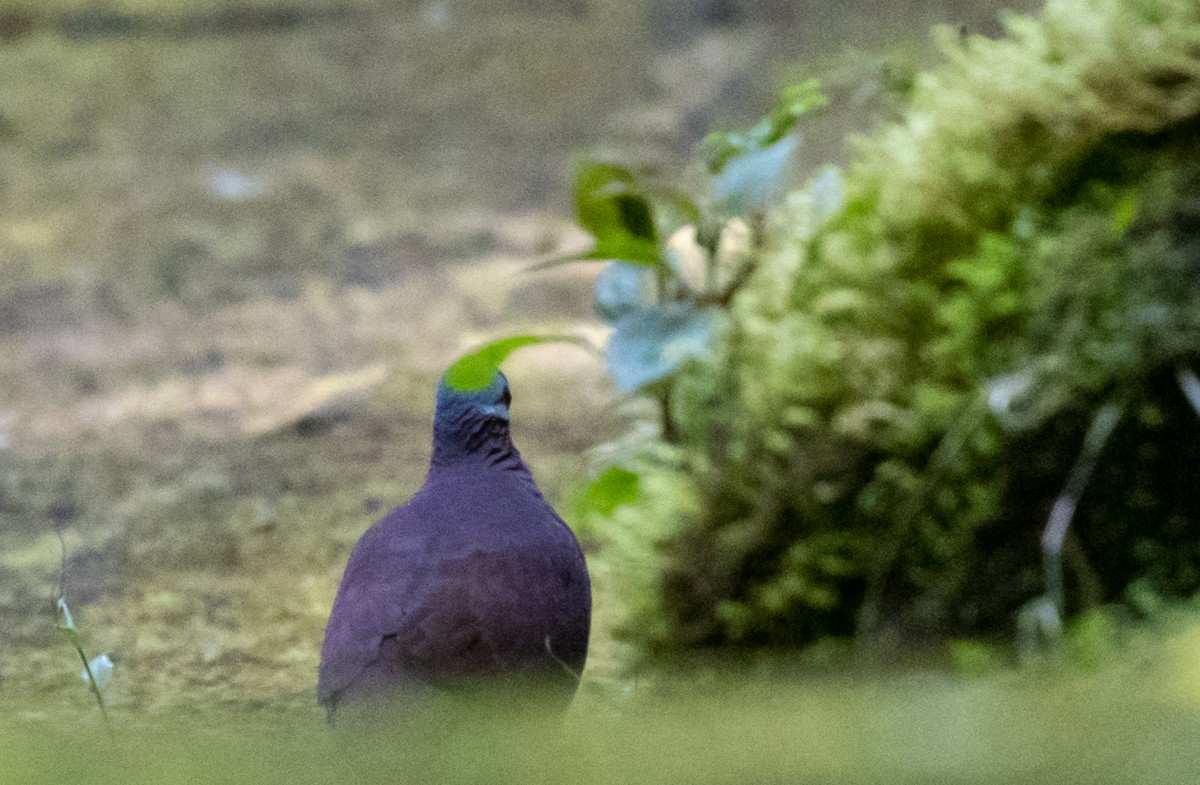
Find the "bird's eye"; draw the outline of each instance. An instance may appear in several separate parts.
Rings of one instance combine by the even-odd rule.
[[[507,408],[511,403],[511,393],[508,387],[505,387],[502,393],[501,401]]]

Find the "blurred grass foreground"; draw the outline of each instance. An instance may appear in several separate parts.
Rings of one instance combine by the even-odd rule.
[[[545,219],[490,228],[491,216],[453,217],[450,247],[428,250],[444,264],[396,266],[380,261],[413,237],[377,237],[385,210],[366,226],[327,217],[358,212],[353,200],[306,200],[305,172],[325,164],[298,154],[282,169],[279,205],[251,193],[241,208],[212,189],[255,190],[258,180],[222,176],[192,184],[219,208],[161,244],[154,218],[194,204],[148,195],[114,232],[157,261],[122,288],[120,248],[78,281],[71,249],[50,242],[62,228],[55,220],[15,221],[6,240],[62,265],[54,284],[35,260],[3,284],[3,400],[26,402],[0,418],[0,544],[0,782],[965,782],[1195,783],[1200,774],[1200,485],[1200,381],[1200,7],[1192,0],[1051,0],[1037,17],[1010,17],[1002,39],[941,31],[942,63],[900,88],[898,117],[855,142],[849,159],[758,216],[737,283],[714,308],[711,350],[659,384],[661,431],[614,415],[599,367],[557,353],[514,370],[514,429],[541,482],[562,500],[591,475],[579,455],[607,437],[628,448],[608,451],[627,494],[576,510],[597,590],[597,630],[581,692],[562,723],[529,723],[484,702],[406,730],[325,726],[312,689],[321,630],[347,550],[375,514],[413,490],[426,466],[433,384],[464,327],[493,332],[511,312],[539,302],[547,319],[579,320],[593,276],[546,278],[566,294],[550,304],[511,282],[531,257],[570,246],[579,234]],[[66,138],[67,117],[48,149],[13,155],[14,185],[47,202],[46,183],[78,180],[97,215],[113,200],[87,169],[101,159],[69,153],[95,141]],[[109,733],[77,672],[80,663],[53,628],[50,597],[61,580],[89,655],[113,651]],[[473,176],[436,160],[414,180],[449,201],[445,178]],[[1046,555],[1044,529],[1064,503],[1074,512],[1059,553]],[[306,235],[282,231],[276,220],[288,205],[304,207]],[[385,176],[351,155],[344,162],[386,191]],[[283,275],[286,268],[319,271],[337,257],[333,277]],[[268,149],[279,128],[243,128]],[[45,52],[30,46],[21,67],[40,70]],[[448,262],[494,251],[469,271]],[[286,62],[306,63],[302,40]],[[1032,643],[1018,653],[1023,617]],[[56,177],[38,179],[40,154]]]
[[[1074,682],[1007,679],[969,682],[925,675],[918,678],[773,684],[766,679],[740,685],[730,679],[689,694],[643,696],[618,706],[583,705],[561,727],[525,723],[494,707],[477,707],[468,718],[443,717],[417,737],[394,733],[346,733],[297,717],[256,718],[222,712],[207,716],[131,720],[109,739],[92,722],[3,724],[4,762],[0,782],[27,785],[76,781],[101,784],[254,782],[623,783],[1043,783],[1189,783],[1200,769],[1200,749],[1193,743],[1200,728],[1194,693],[1188,705],[1151,686],[1158,678],[1091,679]]]

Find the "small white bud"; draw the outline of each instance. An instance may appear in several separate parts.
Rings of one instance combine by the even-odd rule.
[[[111,681],[114,664],[107,653],[103,653],[90,660],[88,664],[94,678],[96,685],[99,689],[105,689]],[[89,682],[87,669],[81,669],[80,674],[83,681]]]

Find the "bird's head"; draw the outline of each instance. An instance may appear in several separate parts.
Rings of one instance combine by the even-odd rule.
[[[509,408],[511,401],[511,395],[507,379],[501,371],[495,370],[486,386],[472,388],[471,386],[456,385],[449,372],[443,377],[437,391],[435,420],[439,422],[447,422],[466,418],[474,420],[498,420],[507,424],[509,417]]]
[[[511,395],[506,377],[496,369],[486,386],[474,388],[454,385],[455,380],[449,373],[442,379],[437,392],[434,427],[434,464],[445,465],[478,458],[490,459],[497,455],[515,452],[509,436],[509,409]]]
[[[508,427],[511,396],[507,379],[498,368],[508,355],[518,348],[546,342],[566,342],[585,345],[585,341],[567,336],[547,336],[519,335],[493,341],[458,359],[449,367],[442,378],[437,393],[434,432],[434,465],[441,465],[481,456],[491,461],[499,460],[498,456],[505,456],[519,464],[519,457],[510,440]]]

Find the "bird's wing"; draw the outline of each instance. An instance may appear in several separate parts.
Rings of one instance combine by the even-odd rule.
[[[468,677],[502,673],[522,668],[542,655],[542,641],[549,627],[543,600],[548,595],[541,558],[531,561],[531,554],[510,549],[473,549],[443,560],[437,565],[435,582],[398,636],[406,666],[423,681],[435,683]]]
[[[436,561],[423,559],[420,547],[404,552],[390,547],[386,574],[356,564],[352,555],[343,587],[332,611],[322,655],[319,689],[321,703],[331,705],[346,691],[370,691],[378,687],[449,683],[459,679],[505,673],[536,666],[552,672],[560,668],[558,640],[557,614],[546,602],[562,594],[563,567],[552,553],[522,551],[510,547],[474,547],[449,555],[442,553]]]
[[[318,678],[318,697],[321,704],[332,707],[341,695],[354,686],[379,658],[380,646],[384,638],[404,628],[410,609],[418,602],[413,589],[423,584],[427,571],[426,547],[420,538],[404,536],[402,531],[387,531],[377,524],[366,532],[357,544],[349,560],[327,624]]]

